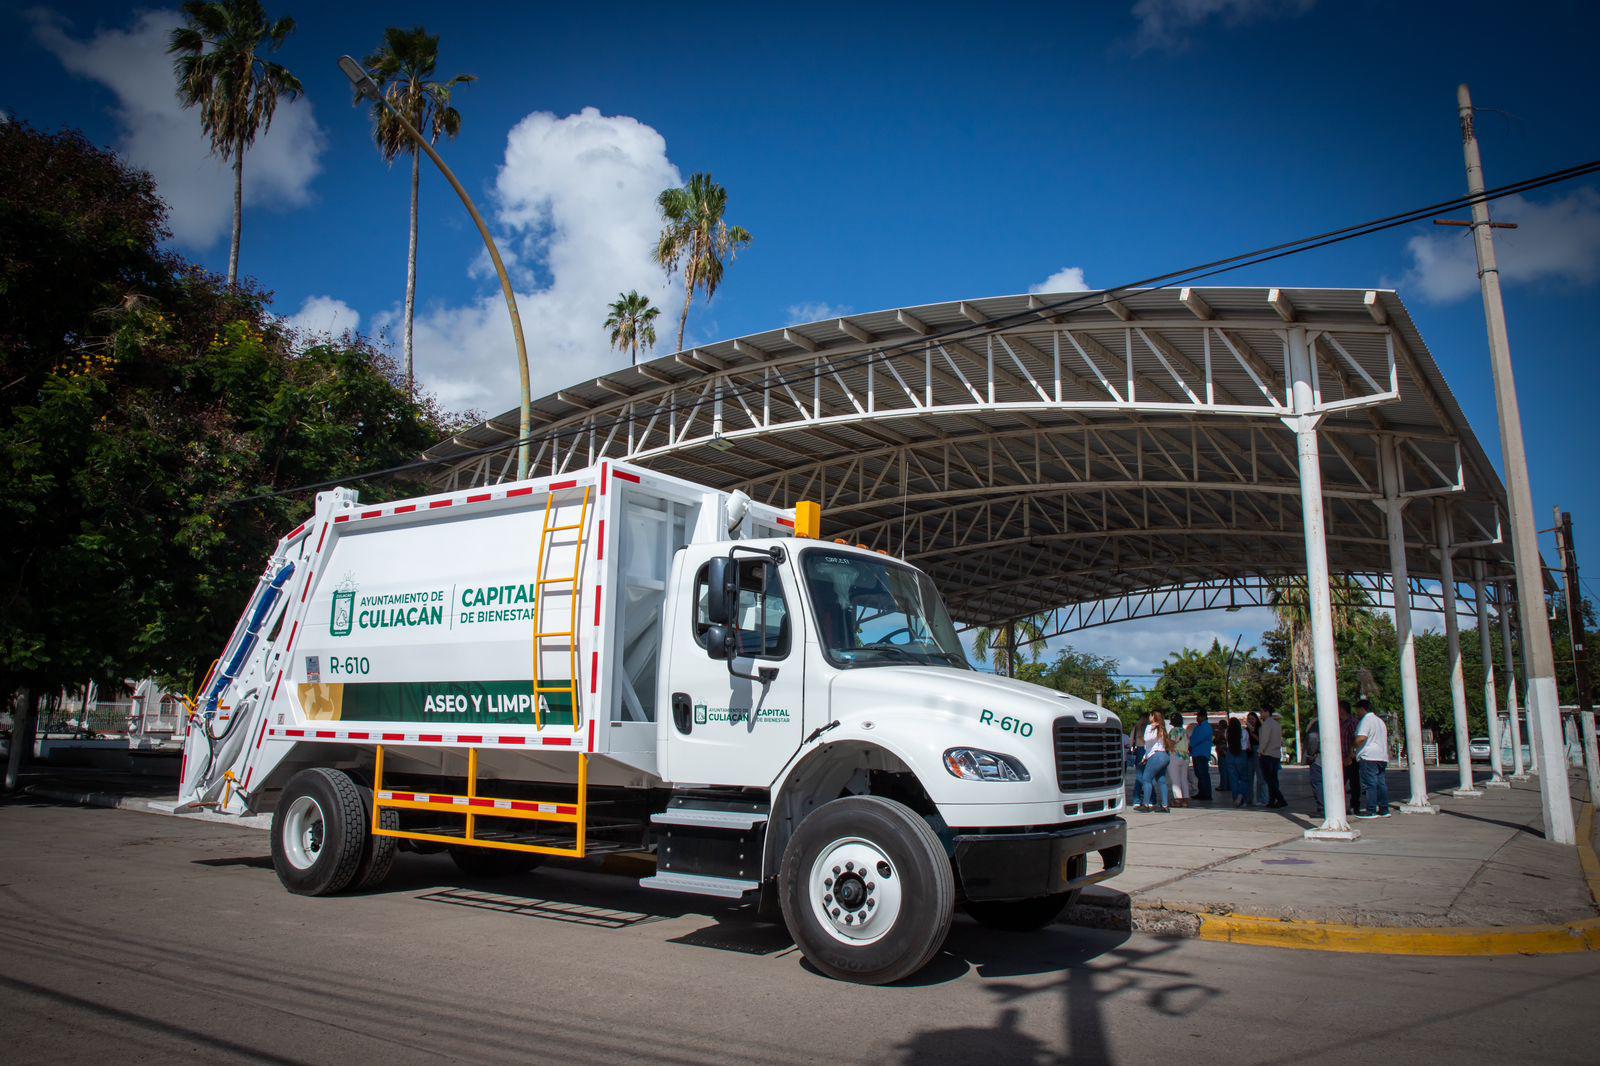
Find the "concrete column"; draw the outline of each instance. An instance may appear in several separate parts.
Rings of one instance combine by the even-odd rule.
[[[1497,703],[1496,683],[1486,595],[1485,564],[1478,562],[1475,568],[1474,590],[1477,610],[1477,625],[1480,641],[1481,660],[1484,674],[1484,702],[1490,750],[1491,779],[1486,783],[1490,787],[1510,788],[1503,775]]]
[[[1587,775],[1588,791],[1588,799],[1592,806],[1600,795],[1600,743],[1597,743],[1595,713],[1591,711],[1580,712],[1583,757]]]
[[[1306,328],[1296,326],[1289,329],[1290,371],[1294,416],[1283,420],[1296,433],[1313,648],[1314,682],[1319,728],[1326,754],[1322,760],[1325,820],[1321,826],[1305,830],[1306,838],[1354,841],[1361,834],[1350,827],[1345,810],[1344,767],[1337,756],[1339,731],[1336,665],[1318,435],[1311,362]]]
[[[1464,797],[1482,796],[1482,792],[1474,787],[1471,768],[1469,727],[1464,678],[1459,639],[1453,555],[1453,526],[1447,502],[1435,500],[1435,520],[1441,563],[1442,603],[1447,644],[1451,694],[1453,707],[1460,786],[1450,791],[1453,796]]]
[[[1535,713],[1534,694],[1534,687],[1531,678],[1524,689],[1524,703],[1528,735],[1528,742],[1531,756],[1530,769],[1531,775],[1538,777],[1541,773],[1541,766],[1539,737],[1541,726],[1540,717]]]
[[[1401,813],[1437,815],[1439,808],[1430,802],[1426,782],[1419,694],[1412,626],[1408,566],[1405,548],[1403,512],[1407,502],[1401,495],[1401,474],[1393,438],[1386,435],[1379,438],[1379,454],[1384,496],[1381,505],[1385,512],[1391,573],[1395,591],[1395,624],[1397,634],[1407,768],[1410,787],[1410,798],[1400,806]]]
[[[1528,779],[1522,753],[1522,734],[1518,702],[1516,660],[1513,649],[1510,616],[1512,600],[1509,591],[1509,582],[1502,581],[1497,583],[1498,603],[1502,636],[1502,647],[1506,681],[1507,701],[1513,764],[1512,781],[1524,781]]]

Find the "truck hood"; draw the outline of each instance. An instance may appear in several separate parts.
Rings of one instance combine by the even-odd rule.
[[[832,681],[833,707],[856,706],[866,708],[914,705],[926,710],[958,716],[974,716],[985,710],[1030,721],[1039,728],[1066,714],[1090,723],[1115,720],[1113,713],[1080,698],[1045,687],[976,671],[934,666],[897,665],[843,670]]]

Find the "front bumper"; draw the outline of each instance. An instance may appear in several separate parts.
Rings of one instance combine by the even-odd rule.
[[[955,834],[954,859],[964,897],[971,900],[998,900],[1032,898],[1070,891],[1114,877],[1124,869],[1126,848],[1126,822],[1119,817],[1035,832]],[[1099,856],[1102,869],[1090,872],[1090,854]]]

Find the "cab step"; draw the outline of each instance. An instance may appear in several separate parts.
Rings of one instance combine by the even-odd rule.
[[[640,887],[728,899],[740,899],[747,893],[760,887],[759,881],[754,881],[695,874],[663,872],[640,880]]]
[[[651,819],[653,824],[730,830],[738,832],[746,832],[768,821],[768,814],[763,811],[748,811],[716,810],[688,807],[675,807],[665,811],[652,814]]]

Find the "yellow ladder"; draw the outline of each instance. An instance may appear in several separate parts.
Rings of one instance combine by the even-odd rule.
[[[574,732],[581,728],[578,651],[576,636],[581,605],[580,582],[587,520],[592,488],[585,485],[576,524],[551,525],[557,505],[556,491],[547,496],[539,545],[535,584],[535,609],[532,660],[533,697],[537,729],[542,730],[542,697],[560,693],[569,696]],[[544,600],[547,586],[567,585],[570,593],[569,629],[565,631],[544,630]],[[565,638],[569,656],[568,678],[564,683],[541,679],[542,640]],[[575,531],[577,535],[573,548],[573,569],[570,575],[552,577],[546,574],[547,559],[555,534]]]

